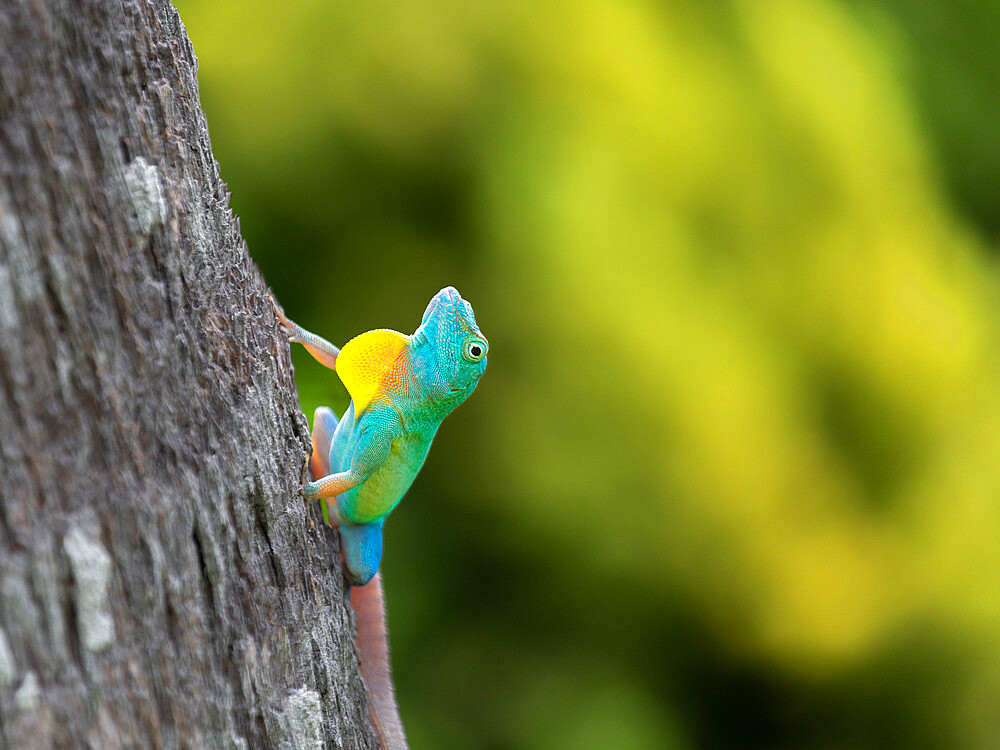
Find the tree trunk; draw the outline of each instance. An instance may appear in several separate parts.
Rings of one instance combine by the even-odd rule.
[[[305,478],[309,440],[293,383],[287,343],[279,336],[260,275],[248,256],[212,153],[198,94],[195,57],[176,11],[165,1],[8,0],[0,11],[0,612],[0,744],[16,747],[76,746],[255,747],[375,747],[357,664],[335,533],[308,517],[295,488]]]

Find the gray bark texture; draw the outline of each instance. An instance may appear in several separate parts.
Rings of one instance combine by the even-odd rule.
[[[249,258],[213,156],[198,94],[195,57],[175,8],[162,0],[5,0],[0,6],[0,745],[11,747],[375,747],[353,643],[353,624],[340,567],[337,537],[305,509],[295,489],[306,476],[309,440],[291,374],[288,346],[278,331],[262,278]]]

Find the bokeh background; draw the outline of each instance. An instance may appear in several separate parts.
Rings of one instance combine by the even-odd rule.
[[[994,0],[732,0],[590,0],[494,3],[477,0],[235,2],[182,0],[179,7],[200,61],[201,92],[215,150],[252,253],[291,318],[339,343],[376,326],[412,332],[431,294],[452,283],[471,301],[491,345],[489,369],[476,394],[448,420],[415,487],[387,523],[384,567],[401,712],[414,748],[1000,748],[1000,288],[997,265],[1000,222],[1000,5]],[[295,348],[296,373],[304,410],[348,403],[338,379]]]

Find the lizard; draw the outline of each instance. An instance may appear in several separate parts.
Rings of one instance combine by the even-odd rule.
[[[384,522],[411,485],[424,462],[441,421],[474,391],[486,368],[489,343],[477,325],[473,309],[452,286],[440,290],[430,301],[416,330],[411,336],[388,329],[371,330],[350,340],[342,349],[289,320],[271,296],[275,314],[289,342],[300,343],[317,361],[336,372],[351,395],[351,403],[339,421],[332,410],[321,405],[314,413],[310,467],[312,480],[299,488],[305,502],[320,500],[324,521],[339,528],[342,554],[357,624],[357,644],[361,671],[369,696],[369,714],[383,749],[390,750],[407,747],[395,700],[388,660],[383,592],[378,571],[382,555],[382,531]]]

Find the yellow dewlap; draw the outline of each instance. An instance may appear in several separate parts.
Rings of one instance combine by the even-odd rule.
[[[361,334],[348,342],[341,350],[336,363],[336,371],[350,394],[355,406],[355,415],[359,417],[375,396],[382,392],[384,383],[388,380],[393,380],[399,357],[408,347],[409,337],[399,332],[387,329],[379,329]]]

